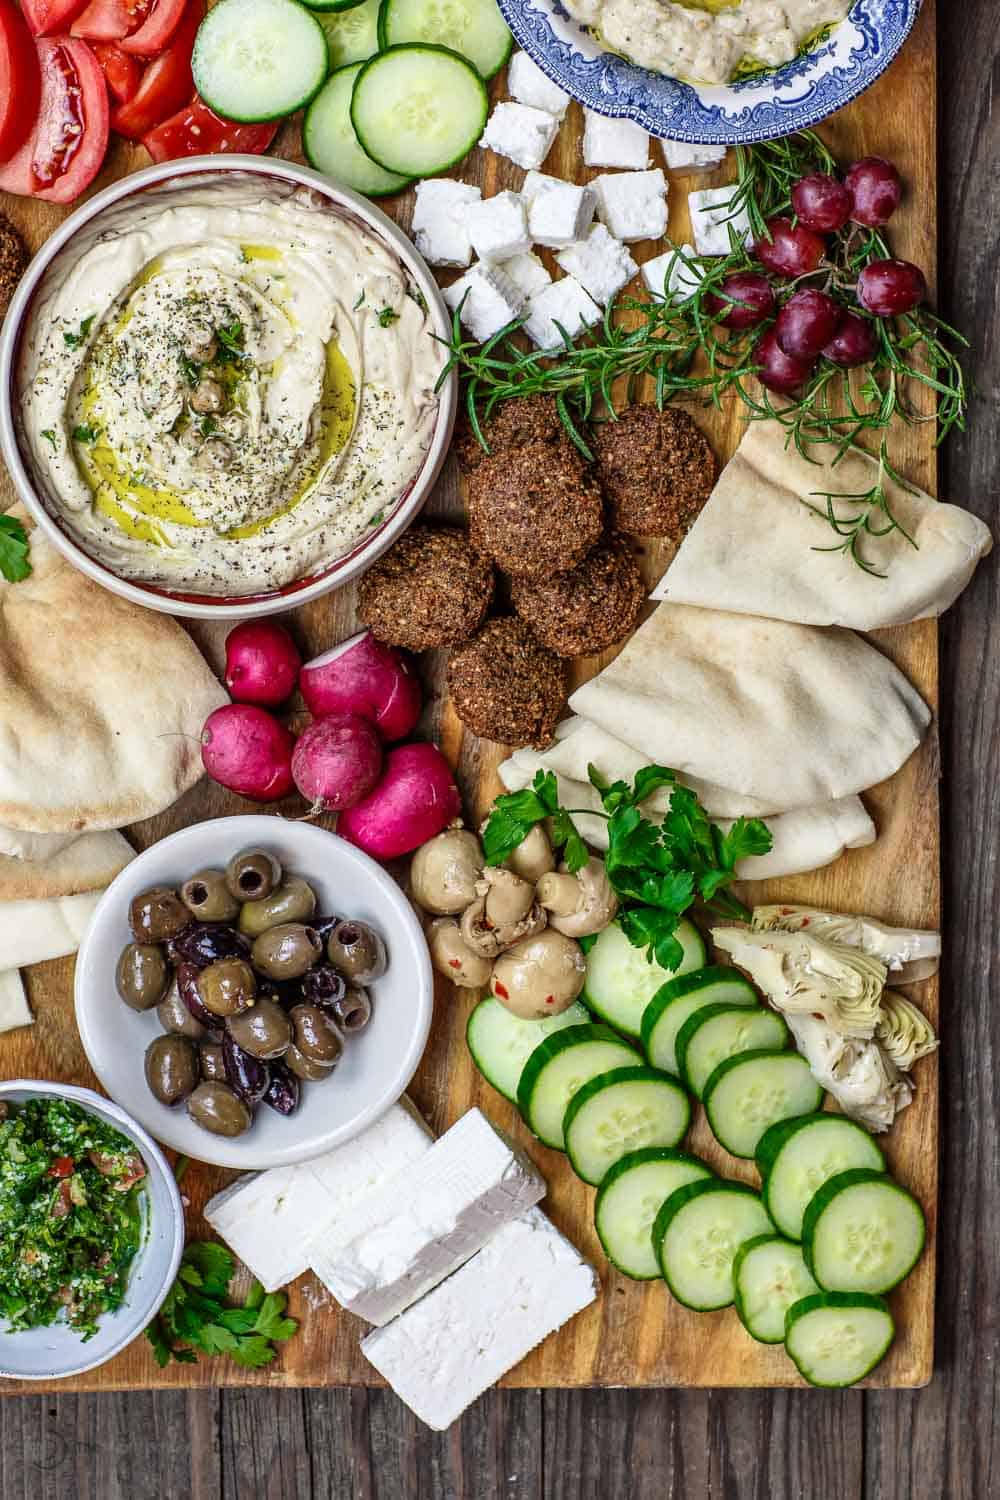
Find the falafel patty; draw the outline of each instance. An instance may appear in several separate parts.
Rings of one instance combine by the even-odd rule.
[[[687,413],[670,407],[660,410],[653,404],[635,404],[626,409],[617,421],[610,420],[594,426],[592,440],[597,474],[612,510],[615,529],[641,536],[664,536],[680,541],[710,495],[716,476],[716,462],[708,440]]]
[[[543,395],[534,395],[501,402],[481,427],[490,451],[484,449],[466,419],[456,431],[453,441],[453,448],[463,473],[469,475],[477,469],[481,462],[497,452],[506,452],[534,441],[553,441],[559,438],[563,430],[554,399]]]
[[[6,315],[15,290],[27,266],[30,257],[22,236],[7,216],[0,211],[0,323]]]
[[[513,577],[540,579],[575,568],[602,534],[604,517],[602,496],[590,469],[568,439],[563,437],[555,441],[533,441],[507,451],[498,451],[479,465],[469,483],[469,539],[477,551]]]
[[[611,534],[602,539],[580,564],[569,572],[535,582],[513,580],[510,594],[516,611],[525,620],[541,643],[564,658],[597,654],[621,639],[632,629],[643,604],[645,589],[639,568],[625,537]]]
[[[540,644],[524,621],[511,617],[490,620],[473,640],[453,653],[448,663],[447,681],[456,712],[464,724],[479,737],[514,747],[531,746],[542,750],[552,742],[555,726],[566,700],[567,682],[565,666],[555,654]]]
[[[493,569],[470,547],[465,533],[456,527],[420,523],[410,528],[367,572],[359,584],[358,617],[381,641],[417,652],[468,641],[481,624],[493,594]]]

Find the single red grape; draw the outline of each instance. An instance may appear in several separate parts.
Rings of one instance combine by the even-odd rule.
[[[774,329],[777,342],[783,353],[793,358],[807,360],[815,358],[834,335],[843,315],[843,308],[825,292],[811,288],[802,288],[794,293],[778,314]]]
[[[733,329],[743,330],[755,326],[772,313],[775,303],[774,293],[766,277],[762,273],[748,272],[738,272],[726,277],[716,293],[711,293],[706,300],[711,314],[722,324]]]
[[[754,247],[757,258],[768,271],[787,278],[794,278],[814,271],[822,260],[826,247],[823,238],[803,225],[794,225],[789,218],[778,216],[766,222],[771,237],[763,236]]]
[[[814,368],[814,361],[790,357],[783,352],[775,337],[775,332],[772,327],[763,334],[754,347],[754,361],[759,365],[758,378],[767,389],[783,394],[793,394],[805,383]]]
[[[854,221],[867,227],[879,227],[887,223],[899,205],[902,195],[902,185],[898,170],[888,161],[876,155],[861,159],[851,166],[845,177],[845,186],[852,200],[851,217]]]
[[[844,227],[851,215],[852,200],[847,188],[834,177],[826,173],[816,172],[801,178],[791,190],[791,205],[800,223],[808,229],[822,233],[832,232]]]
[[[899,259],[871,261],[860,273],[857,288],[858,301],[865,310],[879,317],[889,317],[905,314],[927,298],[927,285],[923,273],[917,266]]]
[[[845,368],[851,368],[869,363],[874,359],[878,348],[877,334],[871,322],[852,312],[846,312],[832,339],[823,347],[822,355],[833,363]]]

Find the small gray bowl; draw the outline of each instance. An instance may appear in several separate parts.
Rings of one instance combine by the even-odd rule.
[[[0,1083],[0,1100],[16,1104],[44,1096],[69,1100],[125,1134],[140,1152],[147,1169],[144,1216],[145,1237],[133,1262],[125,1297],[118,1309],[100,1318],[97,1333],[87,1341],[63,1322],[11,1334],[0,1321],[0,1376],[21,1380],[53,1380],[81,1374],[110,1360],[143,1331],[158,1311],[177,1274],[185,1239],[184,1213],[177,1184],[166,1158],[150,1136],[119,1107],[89,1089],[46,1081],[14,1080]]]

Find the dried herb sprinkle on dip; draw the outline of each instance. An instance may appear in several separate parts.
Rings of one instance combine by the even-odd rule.
[[[0,1103],[0,1315],[10,1332],[51,1324],[62,1317],[87,1340],[97,1331],[97,1318],[122,1304],[130,1269],[144,1236],[140,1199],[147,1169],[126,1136],[70,1101],[45,1098],[14,1106]]]

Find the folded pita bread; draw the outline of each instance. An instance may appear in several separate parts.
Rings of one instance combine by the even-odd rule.
[[[102,893],[98,891],[55,900],[41,901],[31,900],[0,902],[0,952],[4,968],[21,968],[74,953],[77,949]]]
[[[49,859],[38,861],[0,855],[0,901],[45,900],[103,890],[136,855],[126,840],[118,831],[109,830],[82,835]]]
[[[81,836],[72,832],[49,834],[37,833],[0,826],[0,855],[20,860],[45,861],[60,853]]]
[[[663,602],[610,665],[571,695],[570,708],[639,750],[646,759],[758,799],[778,811],[810,806],[858,793],[895,773],[919,744],[931,717],[928,708],[898,668],[860,637],[843,629],[821,630],[808,626]]]
[[[19,971],[15,968],[0,971],[0,1033],[33,1024],[34,1018],[30,1009],[22,980]]]
[[[979,560],[992,549],[992,537],[986,525],[966,509],[938,502],[922,490],[909,491],[885,475],[884,485],[891,512],[916,545],[912,547],[900,529],[862,538],[860,555],[883,577],[874,577],[844,554],[813,550],[837,545],[838,538],[827,522],[802,502],[825,508],[821,493],[864,494],[878,481],[878,464],[856,448],[832,466],[829,445],[813,445],[808,459],[786,444],[786,433],[777,422],[753,421],[652,597],[674,602],[817,625],[837,624],[866,631],[943,613],[967,585]],[[858,505],[843,499],[834,505],[838,516],[856,514]]]

